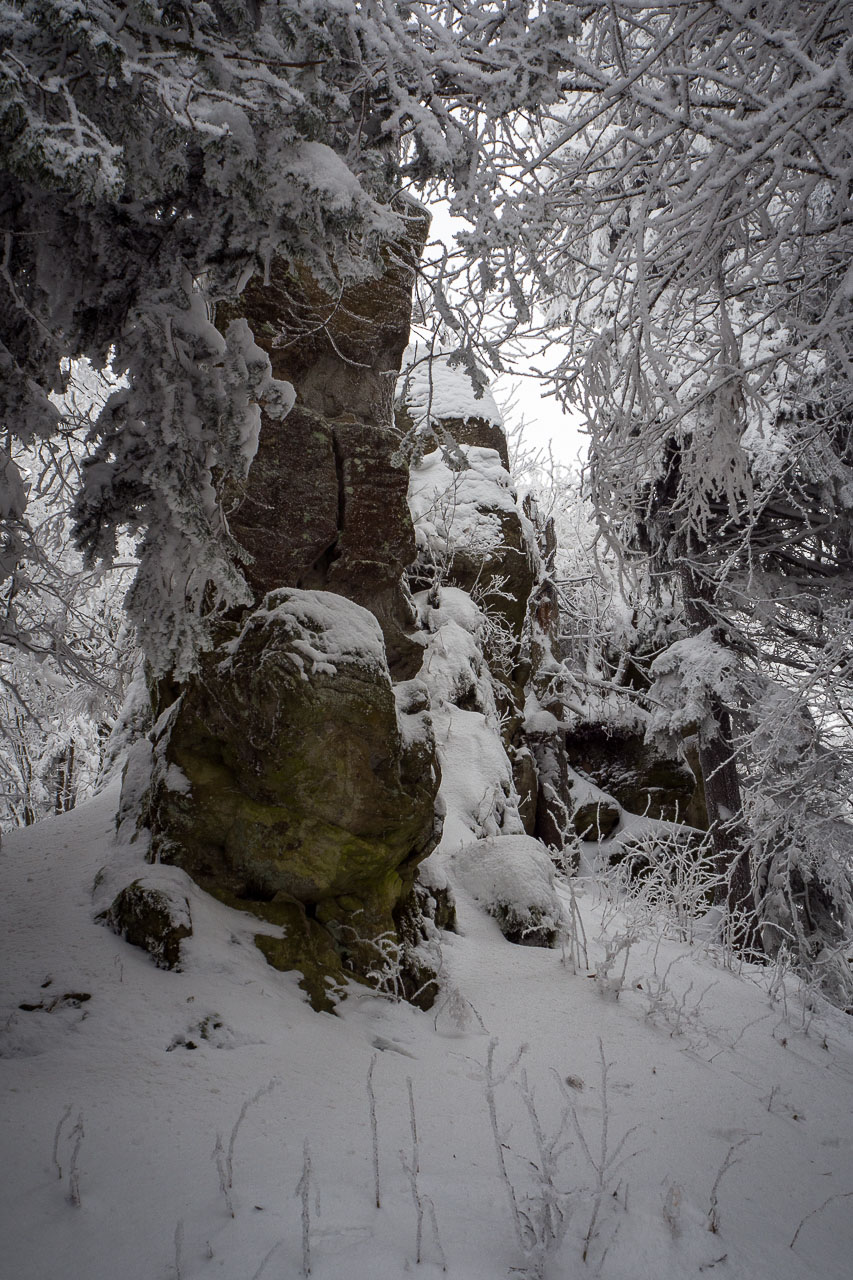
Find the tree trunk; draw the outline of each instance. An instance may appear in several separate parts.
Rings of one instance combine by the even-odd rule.
[[[704,784],[707,811],[719,881],[715,895],[716,904],[725,906],[733,922],[745,921],[742,927],[738,926],[738,942],[750,949],[760,949],[748,846],[748,833],[744,822],[741,790],[729,708],[718,698],[712,702],[713,729],[699,728],[699,755]],[[684,563],[680,572],[687,619],[694,634],[711,627],[719,631],[718,619],[712,609],[713,599],[707,581]]]
[[[55,761],[56,777],[54,811],[57,815],[69,811],[74,808],[75,803],[74,792],[74,777],[75,747],[73,739]]]

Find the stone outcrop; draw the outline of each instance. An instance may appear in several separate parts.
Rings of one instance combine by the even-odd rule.
[[[403,434],[414,434],[426,447],[423,451],[442,445],[453,450],[455,446],[473,446],[496,451],[506,473],[510,470],[509,451],[501,414],[490,391],[481,378],[479,387],[475,385],[466,366],[449,355],[421,349],[416,343],[408,354],[405,369],[398,388],[398,423]]]
[[[534,757],[537,778],[536,801],[532,834],[557,854],[562,853],[567,844],[572,808],[571,787],[564,747],[564,733],[561,725],[551,713],[537,713],[525,723],[525,738]]]
[[[112,930],[131,944],[147,951],[159,968],[174,970],[180,968],[182,941],[193,935],[189,904],[185,896],[167,890],[164,886],[147,884],[143,876],[135,880],[118,893],[108,909],[100,917]]]
[[[182,867],[201,886],[232,906],[251,911],[275,931],[258,932],[256,943],[272,965],[301,972],[301,984],[316,1009],[332,1009],[351,977],[427,1006],[437,990],[428,950],[439,923],[451,924],[453,908],[415,882],[418,865],[436,847],[439,772],[425,676],[418,678],[425,655],[433,652],[439,623],[455,636],[454,661],[443,662],[449,687],[431,675],[435,705],[452,704],[460,728],[465,715],[478,718],[488,774],[467,823],[471,833],[530,841],[551,867],[544,845],[564,866],[578,839],[607,839],[621,812],[582,778],[601,779],[605,753],[611,770],[600,784],[629,808],[629,785],[666,813],[665,786],[687,788],[680,766],[666,783],[641,773],[641,761],[619,772],[610,751],[592,757],[594,739],[588,734],[578,760],[568,751],[560,682],[559,602],[551,577],[556,541],[529,501],[523,509],[509,479],[507,443],[489,395],[479,397],[464,374],[447,366],[440,384],[422,376],[421,400],[403,406],[394,425],[394,386],[409,332],[414,267],[426,233],[426,218],[413,208],[408,235],[387,247],[373,276],[339,291],[296,267],[273,262],[266,282],[252,281],[237,305],[220,307],[216,323],[246,317],[257,341],[269,354],[275,378],[292,383],[295,405],[284,420],[262,414],[259,444],[246,481],[223,494],[230,531],[243,553],[254,605],[216,621],[213,649],[204,655],[198,675],[179,686],[163,681],[153,693],[158,717],[144,802],[151,833],[151,857]],[[517,921],[494,908],[508,937],[550,946],[557,926],[547,913]],[[410,476],[400,463],[402,437],[407,431],[418,461]],[[141,792],[129,771],[123,813]],[[424,455],[419,441],[443,442]]]
[[[601,725],[586,724],[576,727],[566,738],[567,759],[572,768],[585,775],[629,812],[672,822],[680,822],[703,828],[707,827],[702,788],[696,774],[687,762],[667,756],[645,742],[641,734],[608,729]]]
[[[565,748],[564,710],[561,693],[562,672],[554,656],[558,649],[560,615],[557,590],[550,576],[553,572],[557,543],[552,519],[542,520],[530,496],[525,501],[525,511],[536,531],[542,567],[540,577],[528,603],[529,649],[527,681],[529,704],[523,727],[524,739],[534,758],[537,780],[532,826],[525,829],[544,843],[565,867],[573,866],[575,857],[574,835],[578,832],[571,822],[575,801]]]
[[[565,727],[559,687],[561,667],[556,658],[560,606],[551,577],[556,549],[553,521],[541,520],[531,498],[519,504],[506,468],[508,449],[492,397],[477,398],[465,371],[440,360],[431,367],[415,365],[403,378],[401,425],[410,431],[422,430],[432,444],[436,436],[445,443],[420,459],[410,481],[410,502],[416,517],[419,559],[410,576],[420,590],[441,582],[474,593],[486,616],[481,641],[503,726],[503,741],[511,766],[519,817],[526,833],[545,844],[562,864],[574,847],[572,816],[575,805],[565,748]]]
[[[224,494],[230,531],[243,552],[255,606],[217,623],[214,649],[203,656],[199,675],[178,686],[163,681],[153,694],[159,719],[153,773],[144,802],[151,833],[151,856],[181,866],[209,892],[280,927],[280,935],[259,934],[257,942],[273,965],[301,970],[303,985],[316,1008],[330,1008],[348,976],[382,982],[393,950],[395,980],[404,992],[424,1001],[431,976],[416,953],[421,911],[412,889],[417,864],[434,846],[438,774],[426,703],[395,699],[392,680],[409,682],[421,666],[422,648],[412,634],[417,620],[403,575],[416,553],[405,469],[394,462],[393,390],[409,331],[414,270],[429,225],[425,211],[410,205],[405,236],[381,252],[374,274],[343,290],[283,262],[272,263],[267,281],[255,277],[237,303],[217,308],[217,325],[244,317],[271,360],[275,377],[292,383],[297,399],[284,421],[262,413],[258,448],[245,482]]]
[[[283,589],[268,596],[263,607],[227,629],[219,646],[204,658],[201,676],[183,691],[165,735],[163,777],[155,797],[154,851],[164,861],[180,865],[205,886],[244,899],[270,900],[279,892],[306,905],[341,896],[362,895],[404,865],[426,855],[433,836],[432,741],[427,713],[418,713],[404,743],[379,628],[369,611],[331,593]]]
[[[259,610],[223,628],[219,646],[204,657],[201,675],[183,690],[155,746],[156,771],[149,802],[153,855],[183,868],[203,887],[223,900],[252,909],[264,903],[263,917],[286,927],[290,941],[281,946],[263,942],[266,954],[291,961],[304,950],[308,964],[334,978],[338,971],[364,975],[370,965],[372,939],[395,931],[394,910],[411,892],[416,865],[435,846],[434,800],[438,782],[429,716],[423,709],[407,715],[397,708],[377,619],[359,605],[328,592],[283,589],[269,594]]]
[[[334,293],[307,274],[273,263],[268,281],[252,280],[237,304],[217,309],[217,323],[223,326],[239,315],[249,319],[256,341],[269,353],[275,377],[292,383],[297,401],[284,421],[263,416],[258,449],[242,491],[230,495],[229,529],[251,558],[244,571],[258,598],[281,586],[331,590],[369,608],[381,623],[392,673],[404,679],[417,673],[421,654],[409,637],[415,620],[402,575],[415,556],[414,533],[407,503],[407,470],[393,462],[398,441],[393,422],[394,386],[409,333],[414,268],[426,235],[428,220],[423,210],[411,206],[408,239],[387,247],[378,275]]]

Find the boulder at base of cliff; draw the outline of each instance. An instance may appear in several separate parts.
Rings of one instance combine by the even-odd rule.
[[[619,825],[621,814],[619,807],[606,799],[590,801],[579,805],[572,815],[573,829],[580,840],[598,842],[608,839]]]
[[[454,878],[499,925],[504,936],[511,942],[527,946],[552,947],[556,944],[564,919],[563,910],[556,893],[554,866],[546,849],[536,840],[524,835],[509,835],[484,839],[464,845],[452,855],[451,865]]]
[[[147,951],[160,968],[174,970],[180,968],[180,942],[193,934],[189,904],[186,897],[162,883],[146,883],[145,877],[141,877],[126,886],[118,893],[110,906],[100,917],[113,931],[131,944]]]
[[[568,775],[571,799],[571,820],[573,832],[580,841],[597,842],[609,839],[618,828],[622,817],[622,810],[612,796],[604,792],[585,777],[568,768]]]
[[[684,823],[702,828],[707,826],[703,789],[688,761],[668,756],[646,742],[641,734],[622,731],[598,724],[584,724],[576,727],[566,736],[566,751],[570,767],[586,775],[629,812],[655,819]]]
[[[148,808],[154,857],[179,866],[218,898],[269,918],[269,907],[289,903],[288,944],[269,959],[300,969],[299,937],[306,938],[305,968],[311,970],[310,997],[323,989],[323,957],[333,952],[348,973],[368,976],[376,938],[396,935],[394,913],[411,891],[417,865],[435,845],[434,801],[439,781],[429,712],[419,703],[409,712],[396,706],[379,625],[368,610],[333,593],[290,589],[271,592],[255,613],[223,630],[218,647],[204,656],[202,670],[160,721]],[[330,979],[339,982],[340,965],[326,965]]]

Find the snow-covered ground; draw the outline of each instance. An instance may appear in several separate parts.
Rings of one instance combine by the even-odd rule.
[[[143,844],[116,841],[116,786],[76,812],[6,835],[0,854],[0,1022],[2,1274],[16,1280],[288,1280],[308,1273],[322,1280],[391,1280],[413,1274],[492,1280],[512,1274],[530,1280],[692,1280],[708,1273],[723,1280],[849,1280],[853,1266],[853,1023],[774,971],[745,967],[703,939],[714,929],[686,912],[705,903],[696,864],[685,858],[670,915],[626,895],[615,873],[594,875],[597,845],[581,849],[583,876],[557,878],[545,847],[524,834],[483,642],[489,618],[467,594],[442,582],[440,591],[418,594],[425,686],[441,769],[442,841],[421,871],[425,884],[455,889],[459,928],[441,939],[441,992],[428,1014],[353,984],[336,1015],[313,1013],[292,975],[268,967],[252,936],[275,928],[211,900],[177,868],[145,866]],[[471,447],[463,479],[430,454],[414,469],[412,499],[422,550],[449,554],[472,540],[491,550],[496,513],[518,510],[511,486],[495,452]],[[140,876],[189,901],[194,935],[182,943],[182,971],[164,971],[96,920],[118,891]],[[303,653],[316,667],[353,643],[352,605],[330,594],[301,593]],[[614,840],[661,842],[667,825],[623,814]],[[499,919],[526,937],[563,935],[554,950],[511,944],[500,934]],[[575,800],[601,795],[576,778]],[[379,634],[371,621],[360,646],[375,647]],[[526,720],[546,715],[531,697]]]
[[[184,971],[165,972],[94,920],[93,884],[100,867],[116,860],[112,824],[118,796],[112,790],[76,812],[6,836],[2,847],[0,1061],[2,1088],[2,1272],[12,1280],[251,1280],[301,1276],[308,1246],[311,1274],[321,1280],[382,1280],[414,1274],[492,1280],[510,1274],[559,1278],[599,1275],[609,1280],[677,1280],[708,1275],[762,1280],[847,1279],[853,1271],[853,1029],[841,1013],[808,1011],[792,983],[771,998],[767,976],[754,969],[737,974],[701,948],[645,936],[632,943],[618,999],[629,921],[593,878],[577,882],[575,900],[585,926],[588,964],[576,964],[581,939],[565,952],[513,946],[461,888],[458,893],[460,932],[444,938],[444,993],[429,1014],[354,987],[336,1016],[311,1012],[293,976],[273,971],[251,941],[259,922],[211,901],[174,869],[158,873],[181,881],[191,901],[195,935],[183,944]],[[380,1208],[377,1203],[368,1073],[375,1102]],[[561,886],[567,917],[577,916],[566,885]]]

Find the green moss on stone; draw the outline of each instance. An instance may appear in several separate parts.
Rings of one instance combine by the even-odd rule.
[[[342,974],[365,975],[377,965],[377,940],[396,937],[394,911],[410,890],[417,864],[434,847],[434,802],[438,781],[430,740],[403,747],[388,670],[375,661],[335,657],[335,663],[312,667],[299,648],[301,640],[286,618],[266,612],[240,632],[226,628],[219,648],[205,657],[201,677],[186,688],[170,725],[168,739],[157,746],[159,766],[151,792],[152,848],[164,861],[178,864],[217,897],[281,924],[286,914],[288,934],[282,945],[264,942],[262,950],[279,967],[300,969],[316,1007],[327,1007],[326,986],[340,983]],[[183,776],[175,789],[173,765]]]

